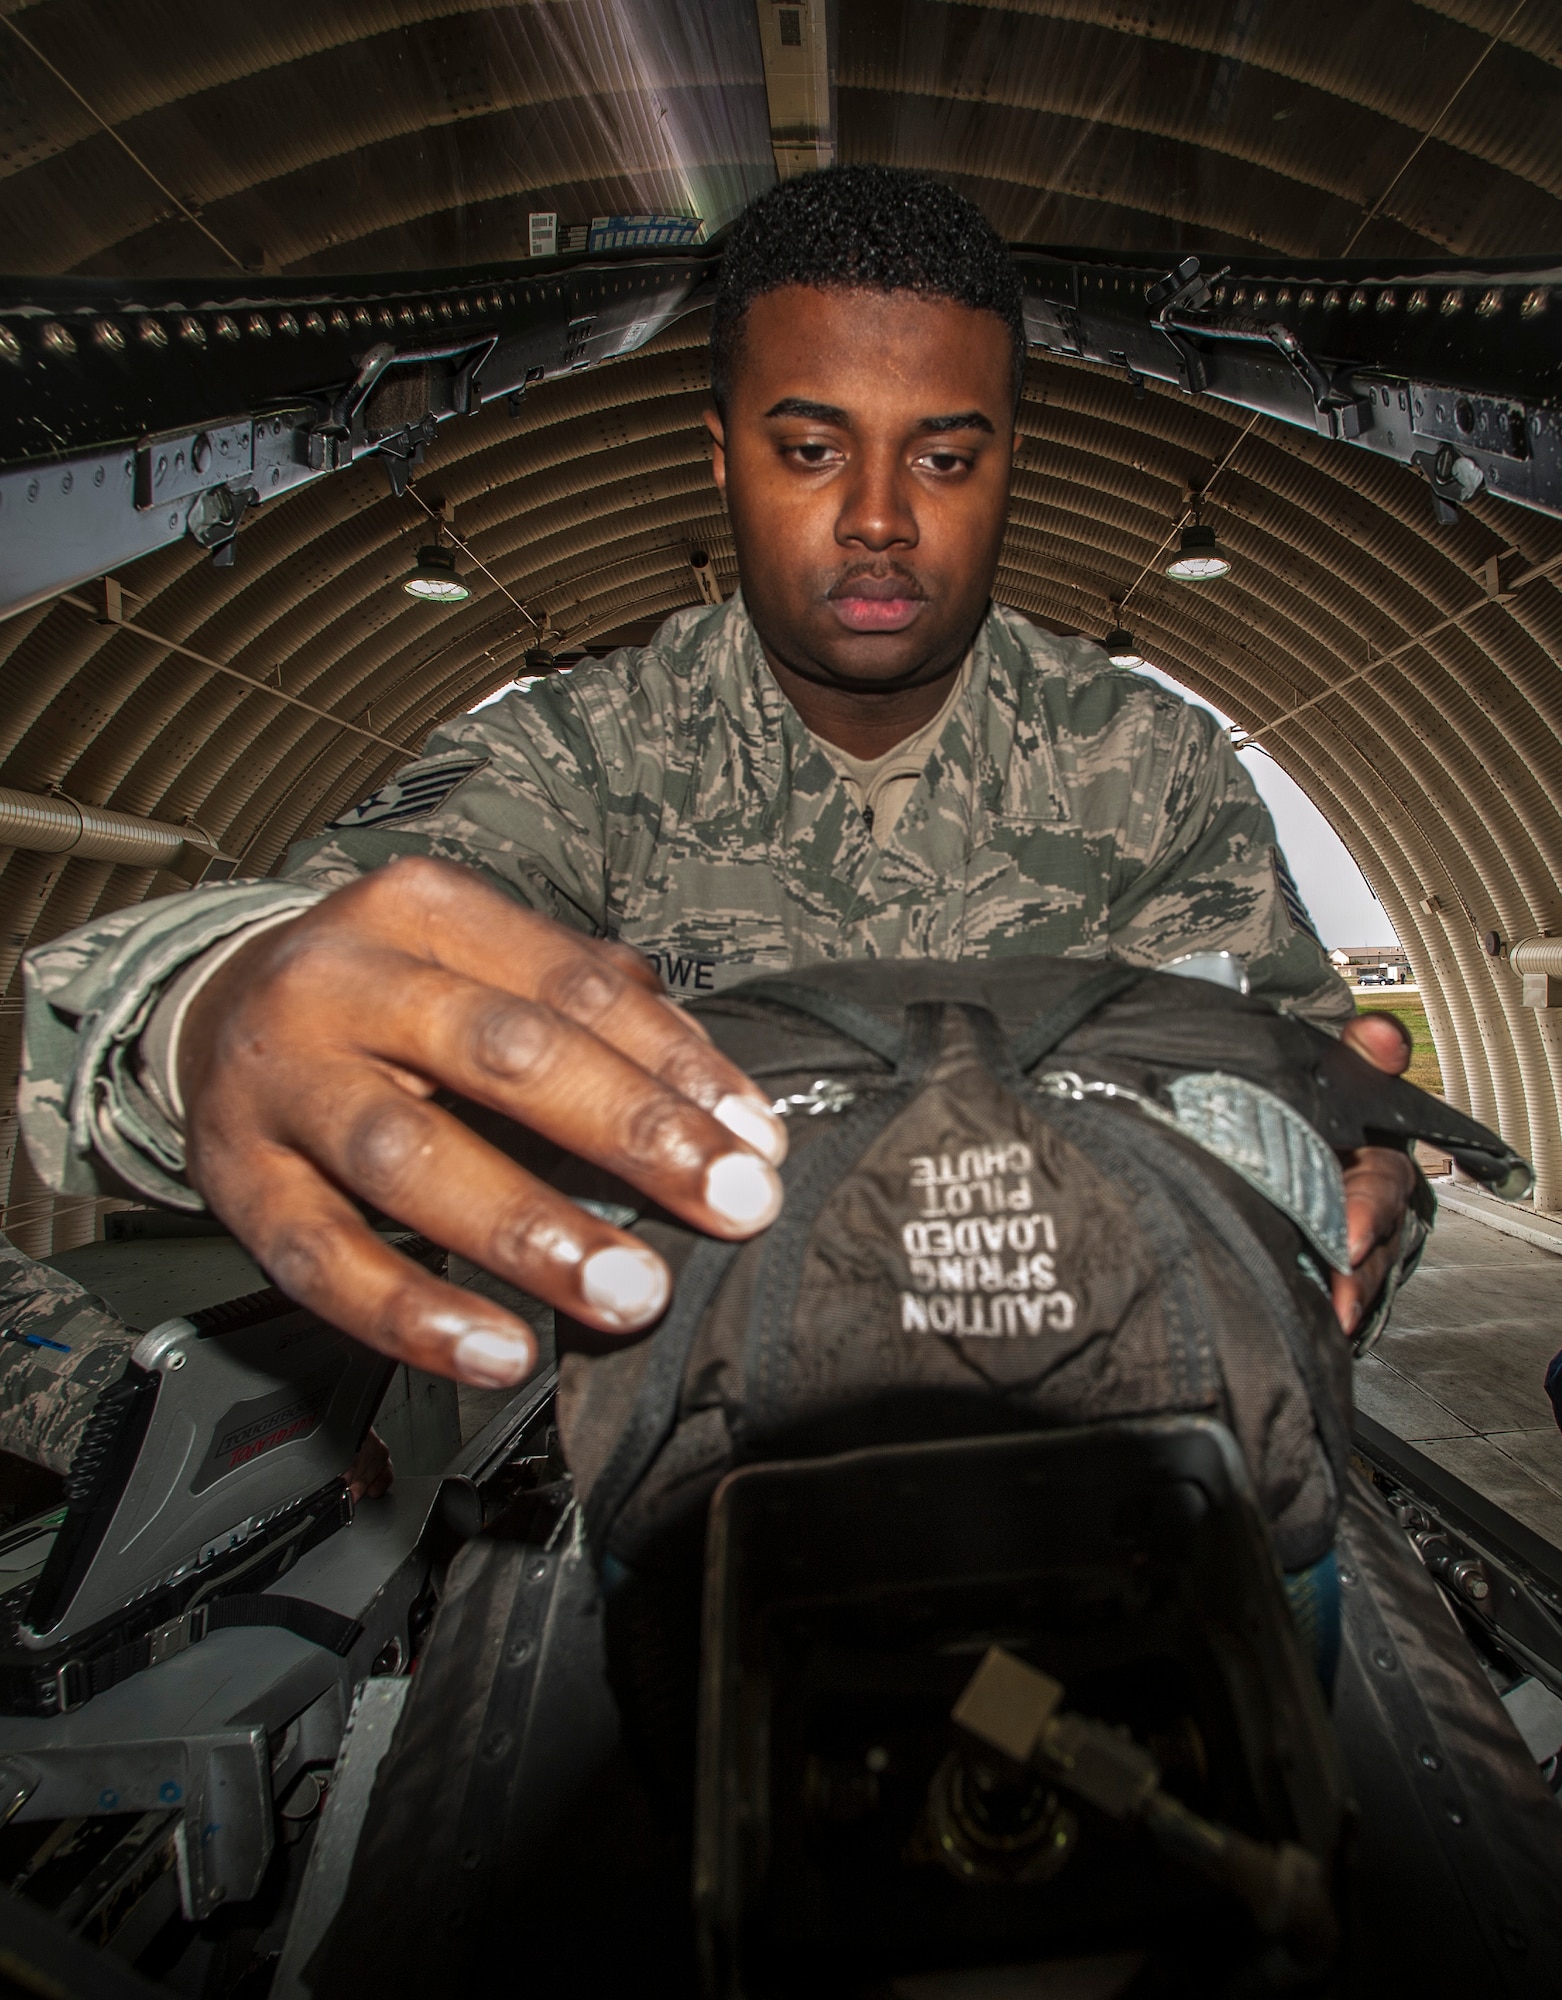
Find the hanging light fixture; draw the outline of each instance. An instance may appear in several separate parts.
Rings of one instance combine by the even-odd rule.
[[[403,580],[402,587],[407,594],[424,601],[453,604],[467,600],[472,594],[458,574],[453,552],[444,545],[441,519],[435,518],[435,541],[419,548],[415,565]]]
[[[1196,583],[1212,581],[1229,574],[1230,560],[1220,546],[1214,528],[1201,524],[1200,515],[1202,495],[1196,489],[1191,496],[1193,521],[1182,530],[1178,554],[1165,565],[1165,574],[1175,580]]]
[[[1143,667],[1146,663],[1136,649],[1133,636],[1126,628],[1119,626],[1107,634],[1102,644],[1113,664],[1120,667],[1134,669]]]
[[[1114,617],[1114,626],[1100,643],[1115,666],[1131,669],[1143,668],[1147,663],[1137,651],[1132,634],[1122,622],[1122,599],[1113,599],[1110,604]]]

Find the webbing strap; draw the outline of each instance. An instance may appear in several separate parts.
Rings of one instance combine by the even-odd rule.
[[[1022,1074],[1029,1071],[1102,1006],[1137,984],[1143,975],[1142,969],[1114,962],[1079,986],[1074,992],[1041,1011],[1012,1041],[1014,1060]]]
[[[1227,1249],[1249,1275],[1280,1332],[1307,1393],[1317,1430],[1340,1496],[1344,1494],[1348,1480],[1351,1444],[1346,1422],[1334,1399],[1319,1356],[1274,1260],[1245,1219],[1208,1176],[1185,1160],[1176,1178],[1183,1193]],[[1149,1144],[1164,1144],[1157,1135]]]
[[[705,1311],[742,1244],[705,1238],[698,1243],[678,1277],[673,1306],[651,1340],[649,1358],[627,1423],[581,1508],[588,1540],[600,1560],[608,1535],[620,1511],[675,1427],[686,1363]]]
[[[235,1627],[279,1627],[339,1657],[346,1657],[364,1631],[361,1622],[307,1600],[270,1593],[238,1594],[212,1599],[207,1612],[207,1632]]]
[[[1134,1150],[1140,1162],[1153,1170],[1163,1184],[1174,1187],[1250,1277],[1282,1338],[1308,1396],[1322,1448],[1340,1495],[1345,1491],[1351,1448],[1349,1435],[1324,1374],[1321,1360],[1272,1255],[1204,1168],[1132,1107],[1107,1100],[1096,1103],[1095,1111],[1105,1128],[1129,1120],[1135,1129]],[[1058,1123],[1060,1107],[1046,1105],[1047,1115]]]
[[[217,1630],[276,1626],[339,1657],[347,1656],[365,1629],[358,1620],[303,1599],[272,1593],[234,1593],[188,1607],[175,1617],[127,1641],[40,1670],[34,1680],[36,1713],[67,1712],[149,1667],[185,1650]],[[56,1701],[42,1699],[45,1688],[54,1690]]]
[[[902,1052],[902,1038],[899,1032],[857,1002],[804,984],[779,978],[745,982],[740,997],[775,1004],[810,1017],[864,1047],[895,1067],[899,1065]]]
[[[866,1098],[782,1169],[788,1193],[782,1214],[767,1235],[756,1276],[744,1341],[745,1414],[741,1432],[763,1431],[779,1422],[784,1412],[797,1304],[810,1236],[823,1209],[872,1143],[910,1103],[939,1044],[947,1008],[943,1002],[909,1006],[903,1058],[895,1085]]]

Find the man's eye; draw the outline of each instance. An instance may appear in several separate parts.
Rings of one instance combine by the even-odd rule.
[[[788,447],[789,454],[802,463],[809,466],[821,466],[830,462],[836,455],[834,448],[826,443],[806,443]]]
[[[950,451],[933,451],[922,454],[920,463],[937,474],[944,475],[960,472],[969,468],[970,461],[960,454]]]

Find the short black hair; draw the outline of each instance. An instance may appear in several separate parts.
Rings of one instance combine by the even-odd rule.
[[[1009,329],[1013,350],[1016,409],[1023,384],[1027,349],[1020,277],[1003,241],[977,207],[951,187],[917,172],[870,164],[831,167],[787,180],[753,201],[734,225],[724,252],[711,332],[711,387],[718,410],[725,414],[735,356],[748,310],[759,296],[788,285],[906,291],[942,298],[998,316]]]

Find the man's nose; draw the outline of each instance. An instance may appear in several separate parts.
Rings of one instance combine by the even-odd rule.
[[[898,546],[915,546],[919,534],[908,472],[894,452],[861,454],[852,462],[835,528],[837,542],[879,551]]]

